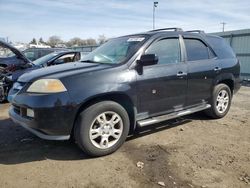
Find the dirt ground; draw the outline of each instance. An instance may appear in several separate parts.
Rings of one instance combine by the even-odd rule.
[[[7,111],[10,104],[2,104],[0,107],[0,187],[23,187],[27,188],[32,187],[94,187],[127,187],[160,187],[157,182],[164,182],[166,187],[198,187],[207,188],[212,187],[225,188],[250,187],[250,88],[242,87],[239,93],[234,97],[232,106],[230,112],[224,119],[216,120],[210,120],[201,113],[199,113],[163,123],[139,130],[137,134],[129,138],[120,150],[109,156],[98,158],[90,158],[85,155],[72,143],[68,141],[47,141],[39,139],[21,127],[15,124],[9,119]],[[137,162],[143,162],[143,169],[137,167]]]

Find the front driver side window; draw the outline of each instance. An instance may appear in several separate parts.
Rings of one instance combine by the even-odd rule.
[[[172,39],[163,39],[153,43],[149,47],[146,51],[145,54],[155,54],[157,55],[159,60],[158,63],[159,64],[165,64],[176,63],[180,62],[180,55],[181,53],[180,48],[179,39],[175,38],[170,38]]]

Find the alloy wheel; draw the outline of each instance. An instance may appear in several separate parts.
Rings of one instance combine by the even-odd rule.
[[[116,112],[110,111],[106,111],[97,116],[92,123],[91,128],[90,126],[89,136],[92,144],[96,147],[100,149],[107,149],[111,147],[117,143],[121,136],[123,131],[123,122],[121,118]]]
[[[218,111],[218,112],[222,114],[223,113],[227,110],[229,103],[229,95],[227,91],[225,90],[221,90],[218,95],[217,98],[216,103],[216,107]]]

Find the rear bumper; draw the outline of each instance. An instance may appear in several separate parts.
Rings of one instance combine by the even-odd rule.
[[[242,84],[242,80],[241,82],[240,78],[239,78],[235,81],[234,86],[234,94],[235,94],[239,91]]]

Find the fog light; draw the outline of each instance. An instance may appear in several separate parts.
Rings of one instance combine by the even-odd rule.
[[[31,109],[27,108],[27,116],[33,118],[34,118],[34,111]]]

